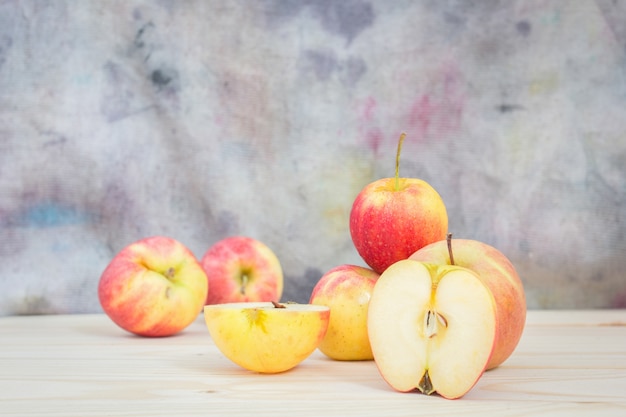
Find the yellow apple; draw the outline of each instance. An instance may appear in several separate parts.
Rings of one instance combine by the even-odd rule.
[[[351,237],[354,245],[362,259],[376,272],[381,273],[394,262],[405,259],[422,247],[445,238],[448,227],[448,218],[445,205],[440,195],[430,184],[423,180],[415,178],[399,178],[399,159],[402,142],[405,135],[403,134],[399,141],[396,159],[396,174],[394,178],[383,178],[366,185],[355,198],[350,212],[349,223]]]
[[[407,259],[393,264],[378,279],[371,297],[368,315],[368,331],[375,362],[382,376],[390,386],[399,391],[406,392],[417,389],[426,394],[437,393],[446,398],[459,398],[469,391],[483,374],[493,350],[496,337],[497,322],[494,297],[482,280],[471,270],[456,266],[429,264]]]
[[[328,328],[330,309],[326,306],[303,304],[267,302],[240,302],[209,305],[204,307],[204,317],[209,332],[216,346],[226,357],[243,368],[260,373],[279,373],[293,368],[313,353],[323,338]]]
[[[434,243],[423,248],[411,255],[410,259],[442,265],[454,264],[474,271],[493,294],[496,304],[497,323],[496,346],[487,368],[492,369],[503,363],[514,351],[522,335],[525,325],[527,308],[523,284],[510,260],[501,252],[495,248],[479,241],[467,239],[454,239],[448,234],[448,239]]]
[[[369,268],[353,265],[340,265],[326,272],[317,283],[311,294],[309,303],[330,306],[331,314],[327,333],[319,346],[320,351],[330,358],[337,360],[371,360],[373,357],[367,332],[367,314],[370,297],[379,274]]]

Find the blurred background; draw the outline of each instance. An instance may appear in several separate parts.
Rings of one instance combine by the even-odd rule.
[[[424,179],[435,187],[446,203],[454,237],[480,240],[496,247],[510,258],[524,282],[529,308],[626,308],[626,3],[608,0],[552,1],[270,0],[38,1],[0,0],[0,315],[100,312],[96,291],[101,272],[114,255],[125,246],[145,236],[166,235],[181,241],[200,258],[210,245],[229,235],[246,235],[264,241],[280,258],[286,276],[284,300],[307,302],[313,286],[325,271],[342,263],[363,264],[350,241],[348,218],[354,196],[370,181],[394,175],[396,146],[400,132],[407,132],[399,174]]]

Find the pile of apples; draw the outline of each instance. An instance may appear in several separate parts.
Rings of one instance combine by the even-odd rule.
[[[405,135],[398,142],[395,177],[380,179],[369,184],[356,196],[350,214],[350,234],[356,250],[368,267],[346,264],[332,268],[321,277],[313,289],[308,304],[282,303],[283,275],[279,260],[269,247],[257,240],[242,236],[229,237],[216,243],[198,260],[182,243],[168,237],[158,236],[143,239],[128,246],[115,256],[101,275],[97,294],[104,311],[121,328],[141,336],[155,337],[172,335],[186,328],[202,311],[209,332],[215,344],[224,355],[240,366],[259,373],[277,373],[291,369],[317,349],[333,360],[353,361],[374,360],[381,375],[390,386],[401,392],[418,390],[426,394],[436,393],[446,398],[459,398],[471,389],[485,371],[499,366],[512,354],[522,336],[526,315],[526,303],[522,283],[511,262],[496,248],[476,240],[454,239],[448,232],[448,216],[442,197],[424,180],[399,177],[400,154]]]
[[[459,398],[469,391],[485,371],[499,366],[512,354],[522,335],[526,317],[526,302],[522,283],[510,260],[496,248],[476,240],[454,239],[448,232],[448,217],[444,202],[435,189],[424,180],[399,177],[400,154],[405,134],[398,141],[395,177],[380,179],[369,184],[356,196],[350,215],[350,234],[356,250],[370,268],[353,265],[341,265],[330,270],[319,280],[311,295],[310,303],[330,306],[331,312],[329,328],[319,349],[329,357],[339,360],[375,360],[378,370],[390,386],[401,392],[418,390],[426,394],[437,393],[446,398]]]

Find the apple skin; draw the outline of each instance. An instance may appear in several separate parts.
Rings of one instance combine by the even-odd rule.
[[[160,236],[154,236],[139,240],[123,248],[111,261],[101,275],[98,287],[99,301],[105,313],[120,327],[127,331],[141,336],[152,337],[170,336],[184,329],[196,319],[202,310],[208,289],[208,282],[205,274],[196,257],[181,243],[171,238]]]
[[[372,360],[373,356],[367,332],[367,317],[369,301],[379,274],[369,268],[353,265],[341,265],[331,269],[322,276],[312,291],[309,303],[311,304],[328,306],[331,311],[330,322],[326,334],[318,349],[327,356],[336,360]]]
[[[211,305],[204,306],[205,322],[215,345],[229,359],[238,365],[251,371],[268,374],[284,372],[293,368],[313,353],[325,335],[329,323],[330,309],[325,306],[289,303],[283,304],[264,302],[242,302]]]
[[[472,239],[453,239],[451,241],[454,264],[474,271],[491,291],[496,302],[496,309],[498,325],[496,336],[496,344],[491,358],[486,369],[492,369],[502,364],[514,351],[522,335],[525,325],[527,308],[525,294],[522,282],[510,260],[499,250],[487,244]],[[442,265],[450,265],[447,240],[443,240],[431,244],[415,252],[408,258],[414,260]]]
[[[258,240],[244,236],[232,236],[219,241],[209,248],[201,258],[200,262],[207,276],[210,290],[207,296],[205,305],[238,302],[261,302],[280,301],[283,290],[283,271],[278,258],[268,246]]]
[[[351,238],[358,253],[373,270],[380,274],[393,263],[407,258],[422,247],[445,238],[448,230],[448,217],[445,205],[441,197],[435,189],[425,181],[414,178],[398,178],[396,187],[396,178],[383,178],[366,185],[356,197],[351,210],[349,222]]]

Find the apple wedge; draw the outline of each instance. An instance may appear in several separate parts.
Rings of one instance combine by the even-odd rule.
[[[296,366],[310,355],[318,346],[323,339],[327,330],[330,316],[330,308],[326,306],[305,304],[266,302],[241,302],[209,305],[204,306],[204,318],[210,334],[216,346],[226,357],[243,368],[260,373],[277,373],[286,371]]]
[[[416,389],[425,394],[437,393],[443,397],[452,399],[461,397],[473,387],[484,371],[492,353],[496,336],[496,320],[495,301],[490,291],[473,271],[459,266],[430,264],[411,260],[403,260],[395,263],[382,273],[375,286],[369,303],[368,318],[368,332],[375,362],[382,376],[390,386],[399,391],[406,392]]]

